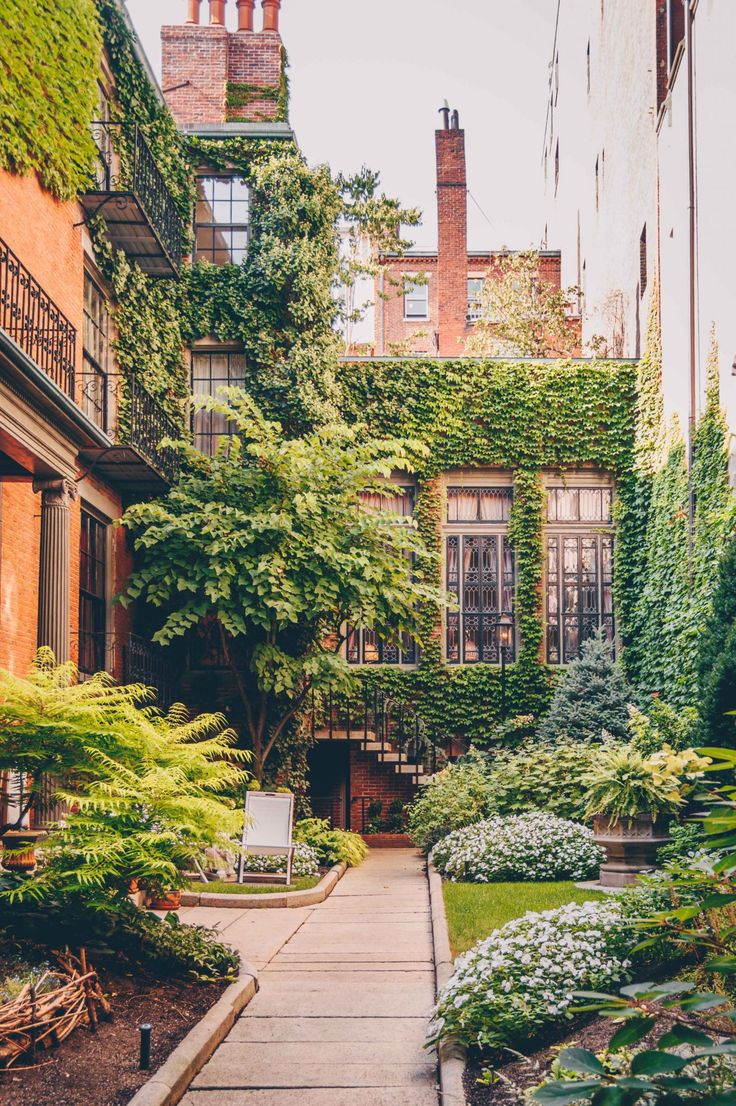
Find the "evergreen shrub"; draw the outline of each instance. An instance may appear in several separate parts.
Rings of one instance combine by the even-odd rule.
[[[556,690],[549,713],[539,728],[538,736],[541,740],[554,741],[564,738],[582,742],[600,741],[604,733],[623,740],[628,737],[629,715],[628,706],[635,696],[620,668],[614,660],[611,646],[600,631],[584,643],[579,657],[570,664],[566,675]]]

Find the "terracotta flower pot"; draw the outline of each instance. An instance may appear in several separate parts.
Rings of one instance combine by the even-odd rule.
[[[606,861],[600,868],[600,884],[610,887],[622,887],[635,881],[640,872],[656,867],[656,855],[659,848],[670,841],[669,822],[666,817],[654,823],[651,814],[643,813],[634,818],[614,821],[607,815],[597,815],[594,820],[594,840],[606,851]]]
[[[47,836],[44,830],[7,830],[2,838],[3,847],[2,862],[2,867],[8,871],[24,872],[31,871],[36,867],[37,862],[35,854],[35,849],[38,842]],[[20,849],[24,850],[11,857],[6,852]]]
[[[159,898],[154,898],[150,904],[150,908],[155,910],[170,911],[174,911],[179,909],[181,904],[181,891],[177,890],[168,892]]]

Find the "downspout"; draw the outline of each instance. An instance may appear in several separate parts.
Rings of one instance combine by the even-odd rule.
[[[697,328],[696,305],[696,187],[695,168],[693,62],[693,12],[690,0],[683,0],[685,8],[686,38],[688,166],[689,270],[689,368],[690,378],[689,401],[688,468],[688,550],[692,561],[695,517],[695,490],[693,480],[694,451],[697,416]]]
[[[380,291],[379,297],[380,299],[380,343],[378,353],[379,357],[385,354],[385,272],[381,270],[379,279]]]

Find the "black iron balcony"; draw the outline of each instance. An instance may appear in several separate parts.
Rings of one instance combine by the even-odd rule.
[[[137,123],[107,122],[93,123],[92,132],[98,151],[99,159],[94,185],[79,198],[89,216],[100,213],[104,216],[111,242],[139,265],[143,271],[153,276],[174,277],[178,275],[182,259],[182,225],[178,208]]]
[[[76,329],[46,293],[4,241],[0,240],[0,327],[49,378],[70,397],[74,398],[75,373]]]
[[[177,698],[177,688],[173,670],[163,648],[139,636],[130,634],[124,642],[122,651],[123,671],[123,680],[125,684],[142,683],[149,687],[155,688],[157,693],[156,703],[163,710],[167,710]]]
[[[160,491],[175,480],[179,466],[177,450],[162,443],[164,439],[177,440],[182,437],[182,430],[138,380],[96,372],[91,369],[82,376],[82,406],[85,412],[115,443],[111,448],[84,451],[84,458],[101,478],[128,491],[143,493]]]

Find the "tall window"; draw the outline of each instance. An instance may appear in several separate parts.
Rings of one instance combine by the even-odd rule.
[[[107,550],[107,525],[83,508],[81,515],[79,622],[79,670],[86,675],[106,669],[107,579],[106,556]]]
[[[514,558],[507,532],[512,503],[512,489],[505,487],[449,487],[448,492],[447,531],[445,538],[445,570],[447,591],[456,597],[458,608],[447,614],[446,655],[448,663],[500,663],[499,619],[503,616],[514,619]],[[462,527],[473,527],[465,532]]]
[[[110,334],[110,321],[108,305],[103,293],[90,276],[85,271],[84,278],[84,316],[83,339],[84,366],[82,380],[82,407],[86,415],[102,429],[107,429],[107,376],[109,368]]]
[[[231,386],[242,386],[245,382],[245,356],[242,352],[232,351],[210,350],[212,351],[195,351],[192,355],[192,391],[194,396],[211,396],[217,398],[219,388]],[[233,432],[232,424],[221,414],[207,411],[195,411],[193,415],[193,437],[195,447],[205,453],[213,456],[222,439],[230,436]]]
[[[646,289],[648,280],[647,263],[647,228],[645,223],[640,236],[639,247],[640,279],[640,296],[643,296]]]
[[[374,630],[363,627],[350,627],[347,634],[346,647],[346,656],[349,664],[415,664],[417,660],[417,651],[416,644],[410,636],[404,635],[401,641],[383,641]],[[394,494],[364,493],[359,497],[367,510],[385,512],[405,517],[411,517],[413,513],[414,488],[397,485]]]
[[[613,642],[615,634],[612,588],[613,584],[613,538],[610,532],[612,489],[601,487],[561,487],[548,489],[546,544],[546,587],[545,610],[547,663],[566,664],[578,657],[582,643],[602,626],[608,640]]]
[[[468,294],[468,302],[467,321],[474,322],[481,318],[482,310],[482,293],[484,282],[484,278],[480,277],[470,277],[467,282]]]
[[[234,175],[204,175],[197,178],[197,197],[195,223],[195,260],[206,260],[218,265],[242,263],[246,255],[248,242],[249,214],[249,190],[244,178]]]
[[[429,316],[429,286],[425,283],[406,282],[404,296],[404,318],[409,319],[426,320]]]

